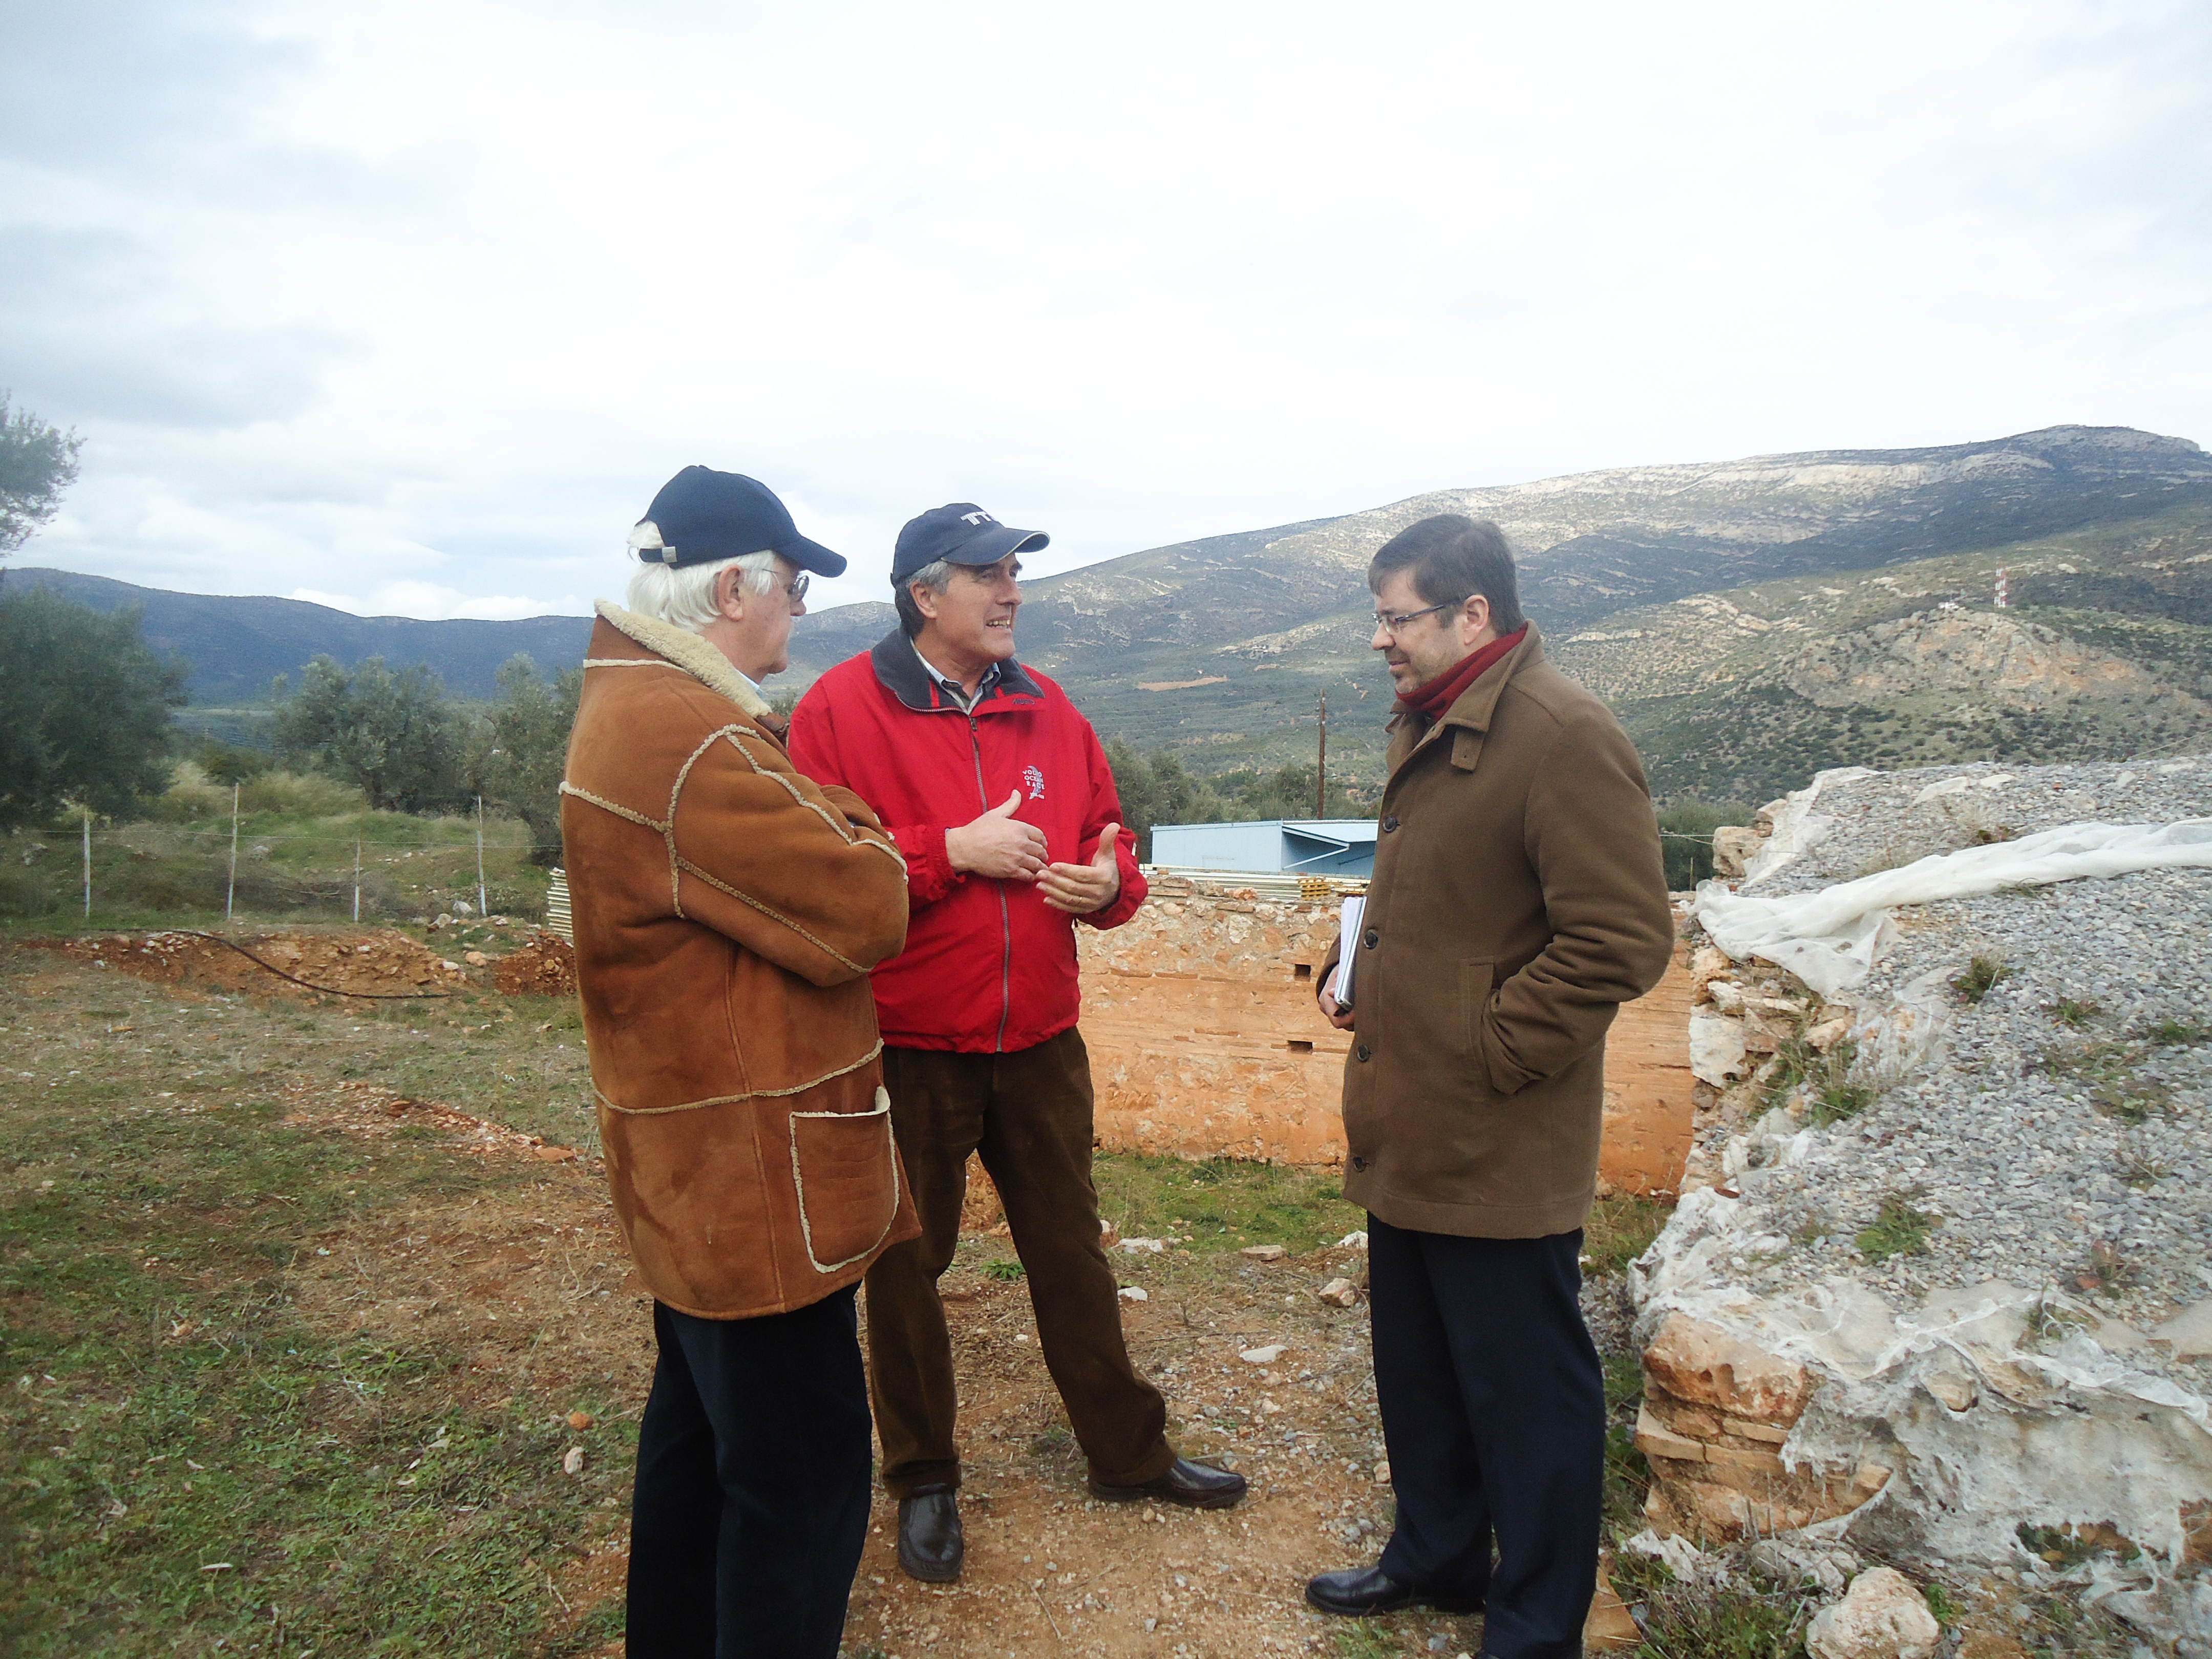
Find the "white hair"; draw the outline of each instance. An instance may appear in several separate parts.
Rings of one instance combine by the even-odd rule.
[[[916,569],[902,581],[895,585],[894,600],[902,627],[909,639],[919,635],[926,619],[911,596],[911,586],[919,583],[938,595],[943,595],[950,586],[952,568],[949,562],[940,559]]]
[[[628,609],[696,634],[712,625],[720,615],[714,600],[717,579],[725,569],[742,570],[744,589],[756,595],[768,595],[778,586],[777,556],[773,551],[759,551],[735,557],[679,567],[645,562],[630,579],[626,597]]]

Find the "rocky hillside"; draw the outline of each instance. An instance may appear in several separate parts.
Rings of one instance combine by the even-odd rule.
[[[2212,740],[2212,511],[2192,505],[2142,519],[1876,570],[1766,582],[1618,613],[1557,643],[1560,665],[1612,702],[1644,752],[1659,791],[1753,799],[1802,784],[1825,765],[1933,763],[1973,759],[2067,759],[2188,750]],[[2011,604],[1995,604],[2002,569]]]
[[[1893,566],[1960,561],[1993,575],[1991,551],[2036,538],[2053,546],[2081,544],[2077,603],[2099,604],[2089,586],[2146,581],[2105,556],[2165,533],[2199,534],[2212,520],[2212,459],[2190,441],[2121,428],[2058,428],[1989,442],[1921,450],[1819,452],[1719,464],[1618,469],[1508,487],[1438,491],[1359,514],[1139,552],[1033,584],[1020,627],[1024,656],[1066,682],[1104,732],[1188,748],[1197,770],[1310,755],[1317,696],[1326,691],[1333,712],[1330,752],[1352,778],[1377,770],[1389,687],[1370,653],[1365,561],[1390,534],[1425,515],[1449,511],[1497,519],[1521,549],[1526,605],[1548,637],[1650,632],[1654,646],[1621,659],[1648,671],[1680,629],[1650,623],[1654,605],[1713,593],[1730,638],[1783,623],[1739,596],[1752,584],[1811,592],[1855,572],[1844,592]],[[1707,745],[1704,732],[1672,729],[1691,710],[1666,708],[1643,723],[1669,789],[1808,775],[1806,735],[1769,744],[1773,757],[1700,769],[1675,763]],[[809,677],[877,638],[891,621],[888,606],[843,607],[804,622],[794,649],[793,678]],[[1893,603],[1925,583],[1896,571],[1872,603],[1849,609],[1871,623],[1911,614]],[[1784,633],[1826,631],[1829,617],[1808,611]]]
[[[1911,450],[1814,452],[1725,462],[1620,468],[1508,486],[1438,490],[1364,512],[1154,548],[1031,583],[1019,633],[1023,656],[1062,680],[1105,735],[1177,748],[1198,774],[1310,757],[1318,696],[1329,698],[1333,767],[1352,783],[1376,781],[1389,687],[1370,652],[1366,560],[1397,529],[1439,511],[1497,519],[1521,550],[1526,606],[1573,670],[1620,702],[1665,793],[1759,793],[1798,782],[1829,760],[2124,752],[2186,738],[2201,718],[2212,577],[2198,559],[2212,549],[2212,459],[2191,441],[2118,428],[2060,427],[1979,443]],[[520,649],[549,670],[573,661],[588,629],[578,618],[432,623],[359,618],[295,601],[163,594],[94,578],[23,570],[9,580],[46,580],[96,605],[144,605],[149,635],[191,659],[201,702],[245,701],[316,653],[428,661],[465,696],[488,693],[493,668]],[[891,626],[888,604],[841,606],[801,620],[784,689],[799,689]],[[2008,628],[1953,616],[1988,611],[2000,563],[2014,583]]]

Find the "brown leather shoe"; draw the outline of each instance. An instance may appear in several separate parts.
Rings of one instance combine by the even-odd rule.
[[[1214,1510],[1231,1507],[1245,1495],[1249,1485],[1244,1476],[1177,1457],[1167,1471],[1150,1482],[1131,1486],[1108,1486],[1091,1475],[1087,1488],[1094,1498],[1110,1502],[1133,1502],[1155,1498],[1192,1508]]]
[[[960,1577],[964,1553],[964,1541],[954,1488],[945,1484],[920,1488],[899,1501],[897,1555],[900,1568],[909,1576],[926,1583],[951,1583]]]

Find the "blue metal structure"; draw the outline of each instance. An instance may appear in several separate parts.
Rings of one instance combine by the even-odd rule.
[[[1152,858],[1155,864],[1182,869],[1363,878],[1372,874],[1377,831],[1375,819],[1352,820],[1273,820],[1202,824],[1156,825],[1152,830]]]

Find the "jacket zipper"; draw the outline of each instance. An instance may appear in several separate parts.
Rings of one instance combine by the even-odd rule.
[[[1010,913],[1003,882],[995,883],[1001,916],[1002,939],[1002,1011],[994,1052],[1003,1053],[1005,1034],[1011,1011],[1011,957],[1012,945]],[[967,716],[971,738],[971,749],[981,807],[987,813],[991,805],[981,769],[977,721],[971,712]]]

